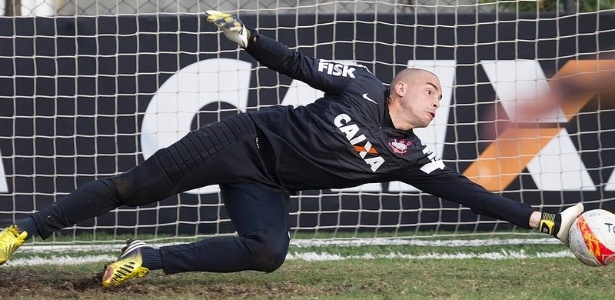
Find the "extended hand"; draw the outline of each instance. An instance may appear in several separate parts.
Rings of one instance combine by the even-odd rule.
[[[577,204],[566,209],[559,214],[560,218],[559,231],[555,233],[555,237],[561,240],[564,244],[569,245],[569,232],[572,225],[579,215],[583,213],[584,209],[584,205],[581,203],[577,203]]]
[[[207,21],[213,23],[220,28],[228,39],[238,44],[241,48],[246,48],[248,44],[248,40],[251,34],[250,31],[246,28],[241,20],[229,13],[226,13],[213,10],[206,11],[207,17]]]

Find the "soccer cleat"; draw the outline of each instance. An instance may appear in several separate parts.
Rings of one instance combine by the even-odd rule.
[[[102,286],[106,288],[113,287],[117,287],[125,281],[136,276],[141,277],[145,276],[150,270],[142,266],[143,262],[141,252],[141,248],[148,247],[147,244],[139,240],[131,240],[129,239],[126,246],[122,250],[121,254],[116,261],[106,266],[102,279]]]
[[[11,225],[0,232],[0,265],[4,264],[10,257],[25,241],[28,235],[26,231],[19,232],[16,225]]]
[[[569,246],[569,230],[573,223],[580,214],[584,212],[584,207],[582,203],[578,203],[573,206],[566,209],[559,214],[555,215],[556,214],[543,213],[541,220],[538,227],[541,232],[546,233],[552,235],[557,238],[565,244]]]

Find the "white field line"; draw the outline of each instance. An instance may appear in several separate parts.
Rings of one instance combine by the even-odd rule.
[[[446,260],[451,259],[459,260],[464,259],[486,259],[493,260],[516,259],[549,258],[574,257],[571,252],[566,250],[553,252],[541,252],[533,254],[528,254],[524,251],[510,251],[502,250],[498,252],[472,253],[456,253],[452,254],[440,253],[432,253],[417,255],[397,253],[391,253],[384,255],[380,254],[348,255],[341,255],[337,254],[309,252],[305,253],[289,253],[286,257],[287,260],[324,261],[356,259],[392,259],[399,258],[411,260],[427,260],[442,259]],[[39,257],[21,258],[9,260],[6,264],[8,266],[23,266],[46,265],[76,265],[84,263],[101,263],[115,260],[117,256],[105,255],[98,255],[75,257],[64,255],[65,256]]]
[[[388,259],[399,258],[416,260],[429,259],[473,259],[477,258],[498,260],[503,259],[523,259],[557,257],[573,257],[570,251],[566,250],[551,252],[544,252],[529,254],[522,250],[518,251],[510,251],[503,250],[496,252],[442,253],[432,253],[417,255],[397,253],[382,254],[344,255],[322,252],[308,252],[302,253],[292,252],[287,255],[288,260],[320,261],[354,259]],[[45,257],[36,256],[32,257],[11,259],[5,265],[10,266],[39,265],[72,265],[84,263],[107,262],[115,260],[118,252],[123,245],[115,244],[99,245],[24,245],[19,252],[32,253],[46,253],[55,252],[59,253],[93,251],[112,251],[116,255],[80,255],[72,256],[64,254]],[[430,246],[450,247],[473,246],[480,247],[480,246],[536,244],[558,244],[558,240],[549,238],[541,239],[491,239],[469,240],[420,240],[398,239],[386,239],[344,240],[323,241],[319,240],[295,240],[290,244],[299,247],[316,247],[332,245],[342,246],[387,245]],[[172,244],[153,244],[158,247]]]
[[[548,258],[574,257],[571,252],[566,250],[554,252],[541,252],[533,254],[529,254],[524,251],[510,251],[502,250],[498,252],[470,253],[453,253],[449,254],[443,253],[432,253],[417,255],[397,253],[393,253],[382,255],[367,254],[355,256],[344,256],[336,254],[308,252],[309,253],[291,253],[287,255],[287,259],[300,259],[308,261],[322,261],[335,260],[358,259],[387,259],[400,258],[412,260],[439,259],[488,259],[492,260],[515,259]]]
[[[426,246],[449,247],[470,247],[502,245],[543,245],[558,244],[562,242],[554,238],[539,238],[523,239],[519,238],[501,239],[475,239],[463,240],[459,239],[443,240],[408,239],[374,238],[370,239],[327,240],[295,240],[291,241],[291,245],[299,247],[339,246],[393,245]]]
[[[107,255],[92,255],[76,257],[72,257],[67,255],[60,256],[42,257],[37,256],[25,258],[10,259],[6,262],[5,266],[25,266],[48,265],[76,265],[84,263],[98,263],[109,262],[117,259],[117,256]]]

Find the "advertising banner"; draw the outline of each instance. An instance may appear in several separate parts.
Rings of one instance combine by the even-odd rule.
[[[241,16],[247,25],[258,24],[259,33],[273,37],[294,49],[320,58],[365,65],[387,85],[402,67],[428,68],[439,76],[444,90],[441,108],[431,127],[416,132],[449,166],[493,191],[533,205],[542,205],[555,210],[583,200],[588,208],[615,209],[615,98],[608,85],[615,82],[615,31],[607,24],[615,24],[615,15],[591,14],[556,17],[489,15],[363,15],[314,15]],[[7,224],[50,203],[88,181],[111,176],[127,170],[195,128],[229,115],[275,105],[306,105],[323,93],[259,65],[248,53],[239,50],[200,15],[143,15],[139,16],[55,18],[0,18],[0,223]],[[340,190],[306,191],[295,196],[291,202],[293,228],[325,228],[345,230],[384,228],[399,230],[492,230],[511,226],[477,215],[454,204],[420,192],[401,182],[386,182]],[[144,231],[195,233],[232,232],[229,222],[217,223],[217,219],[227,219],[215,186],[186,192],[146,207],[104,215],[81,226],[130,228],[138,225]]]

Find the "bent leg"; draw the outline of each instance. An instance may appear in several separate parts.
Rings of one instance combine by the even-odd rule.
[[[162,256],[165,273],[169,274],[189,271],[232,272],[247,270],[253,270],[267,272],[273,272],[283,264],[287,253],[290,240],[289,234],[288,203],[289,197],[288,192],[265,185],[256,183],[240,183],[221,186],[222,195],[226,208],[239,236],[235,237],[213,237],[194,243],[161,247],[160,252]]]

